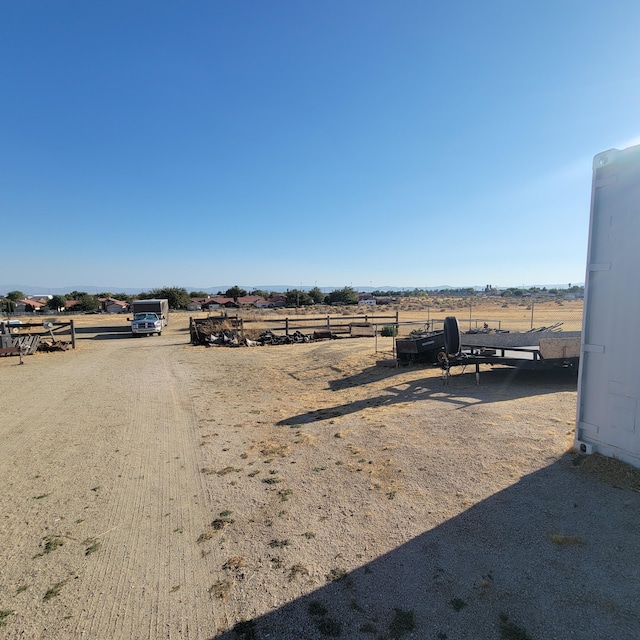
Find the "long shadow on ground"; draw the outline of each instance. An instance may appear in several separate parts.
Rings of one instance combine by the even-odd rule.
[[[614,488],[580,472],[574,464],[578,459],[569,455],[518,482],[382,556],[343,576],[338,570],[326,579],[328,584],[265,615],[237,624],[234,629],[215,637],[219,640],[290,640],[320,640],[328,637],[386,639],[405,637],[440,640],[468,639],[524,640],[569,639],[582,640],[636,640],[640,635],[640,560],[637,553],[640,543],[640,494]]]
[[[113,326],[98,326],[76,327],[75,330],[76,335],[81,339],[87,339],[87,338],[96,340],[115,339],[131,337],[131,330],[129,325],[115,325]]]
[[[501,367],[481,373],[481,384],[476,384],[474,374],[454,375],[446,382],[440,378],[431,377],[416,381],[386,387],[377,395],[326,408],[310,411],[283,419],[276,424],[283,425],[306,424],[355,413],[368,408],[390,406],[426,400],[437,400],[461,408],[472,404],[498,402],[562,391],[575,391],[577,384],[575,374],[567,370],[530,371]],[[331,390],[340,390],[346,379],[338,379],[329,383]],[[362,374],[369,383],[374,372],[366,371]],[[353,382],[358,376],[351,376],[347,383],[348,387],[356,386]],[[390,378],[389,374],[383,373],[377,380]]]

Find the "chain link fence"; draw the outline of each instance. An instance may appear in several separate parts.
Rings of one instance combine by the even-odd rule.
[[[544,328],[559,331],[582,331],[583,299],[574,299],[547,297],[514,296],[509,298],[486,298],[448,299],[442,303],[427,303],[424,307],[400,310],[400,322],[397,326],[399,336],[407,336],[413,331],[442,330],[445,316],[456,315],[461,332],[489,330],[499,330],[513,332],[527,332]]]
[[[479,317],[487,313],[485,309],[470,300],[469,307],[469,314],[466,318],[461,314],[457,317],[462,331],[484,329],[488,328],[514,332],[524,332],[543,329],[562,331],[581,331],[583,315],[583,300],[579,299],[545,298],[528,297],[520,299],[508,299],[492,309],[488,317]]]

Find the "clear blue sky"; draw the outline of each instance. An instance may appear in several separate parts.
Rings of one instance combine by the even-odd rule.
[[[256,285],[360,286],[513,285],[584,281],[592,163],[595,153],[640,142],[640,1],[575,0],[430,2],[426,0],[377,1],[110,0],[0,1],[0,153],[1,283],[61,287],[81,284],[110,287]]]

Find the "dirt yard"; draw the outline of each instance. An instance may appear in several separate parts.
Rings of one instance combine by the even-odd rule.
[[[622,489],[587,472],[591,463],[570,453],[576,409],[576,377],[565,373],[515,373],[507,368],[484,372],[478,386],[472,373],[456,370],[446,386],[437,368],[377,368],[372,337],[263,348],[207,348],[188,345],[187,315],[173,315],[161,337],[130,339],[124,317],[89,317],[80,324],[76,351],[28,356],[21,367],[15,357],[0,360],[0,638],[57,639],[261,639],[390,638],[510,640],[637,640],[640,636],[640,525],[640,484],[631,470],[621,469],[631,479]]]

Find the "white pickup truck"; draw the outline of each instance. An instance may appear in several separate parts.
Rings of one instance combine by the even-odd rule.
[[[149,299],[133,301],[130,306],[130,310],[133,314],[133,318],[127,318],[131,323],[131,330],[134,337],[141,335],[151,335],[156,332],[159,337],[163,327],[168,325],[168,316],[169,308],[167,299]]]
[[[135,314],[131,322],[131,328],[132,334],[135,338],[141,335],[151,335],[156,332],[159,337],[161,335],[163,323],[162,319],[156,313],[150,312],[140,312]]]

